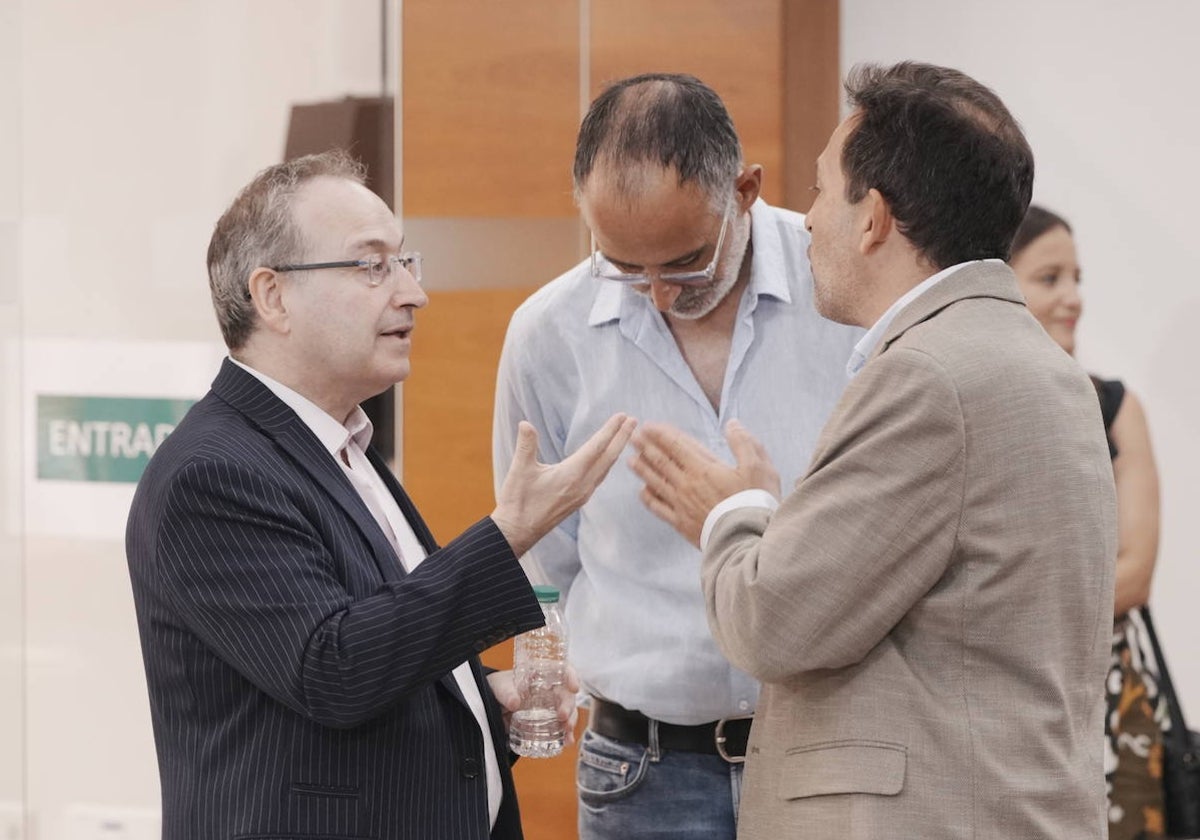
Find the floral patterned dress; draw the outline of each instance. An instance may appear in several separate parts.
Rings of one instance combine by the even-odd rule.
[[[1164,835],[1162,776],[1162,719],[1166,711],[1161,706],[1154,661],[1139,610],[1135,608],[1115,621],[1112,640],[1112,650],[1105,688],[1106,700],[1104,765],[1105,772],[1110,840],[1161,840]],[[1100,400],[1106,433],[1110,428],[1126,392],[1120,381],[1094,380]],[[1115,458],[1118,452],[1109,437],[1110,454]]]

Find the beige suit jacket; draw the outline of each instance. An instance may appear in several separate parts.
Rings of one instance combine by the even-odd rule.
[[[1102,762],[1102,692],[1111,628],[1117,529],[1112,472],[1095,391],[1074,360],[1053,343],[1026,310],[1010,269],[997,263],[972,263],[949,276],[901,310],[863,370],[852,380],[822,433],[809,471],[775,513],[744,507],[718,520],[704,554],[703,581],[712,631],[729,660],[765,682],[748,749],[738,838],[824,840],[1097,839],[1106,832]]]

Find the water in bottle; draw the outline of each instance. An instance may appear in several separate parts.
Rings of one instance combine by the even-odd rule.
[[[559,591],[551,586],[535,586],[534,590],[545,616],[546,625],[519,635],[514,642],[514,667],[516,686],[522,700],[521,708],[513,714],[510,725],[509,744],[511,750],[519,755],[531,757],[551,757],[562,752],[566,733],[564,723],[557,718],[558,696],[555,689],[564,683],[567,652],[566,628],[559,607]]]

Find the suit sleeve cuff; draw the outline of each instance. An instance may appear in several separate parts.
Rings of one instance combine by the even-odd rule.
[[[772,494],[767,491],[759,489],[752,489],[739,492],[719,502],[710,512],[705,520],[700,539],[700,546],[701,552],[705,550],[717,521],[725,514],[736,509],[746,507],[759,507],[773,511],[778,508],[779,502]]]

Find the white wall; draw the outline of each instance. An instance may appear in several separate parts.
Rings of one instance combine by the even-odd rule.
[[[0,88],[1,121],[18,114],[21,267],[18,306],[0,304],[0,319],[23,340],[26,386],[52,364],[43,351],[67,338],[81,338],[93,347],[79,353],[78,370],[86,373],[99,359],[127,353],[130,381],[143,380],[152,359],[139,358],[139,348],[220,342],[207,291],[204,255],[212,225],[236,192],[257,170],[281,159],[290,104],[380,91],[378,0],[2,0],[3,46],[15,41],[20,51],[0,50],[0,68],[18,62],[19,95],[17,104]],[[139,647],[120,531],[125,511],[117,511],[110,536],[78,535],[77,521],[87,498],[62,508],[60,532],[27,526],[23,546],[27,647],[25,778],[30,840],[79,840],[118,835],[95,828],[105,816],[130,819],[128,838],[152,836],[159,787]],[[0,464],[21,464],[22,434],[3,434]],[[0,781],[6,780],[8,739],[0,732]],[[96,487],[91,503],[112,504],[112,494]],[[0,382],[8,396],[16,376]],[[7,185],[8,169],[0,169],[0,186]],[[195,374],[180,370],[179,383]]]
[[[1065,215],[1075,227],[1084,273],[1085,312],[1080,324],[1078,356],[1088,370],[1124,380],[1144,401],[1162,478],[1162,542],[1153,593],[1156,621],[1193,728],[1200,728],[1200,617],[1194,605],[1200,584],[1200,397],[1193,336],[1200,319],[1200,239],[1196,233],[1200,172],[1197,157],[1200,117],[1196,88],[1200,75],[1200,4],[1186,0],[1150,0],[1135,4],[1105,0],[1012,0],[1001,3],[953,0],[842,0],[842,70],[860,61],[921,60],[959,68],[992,87],[1022,122],[1036,156],[1035,200]]]

